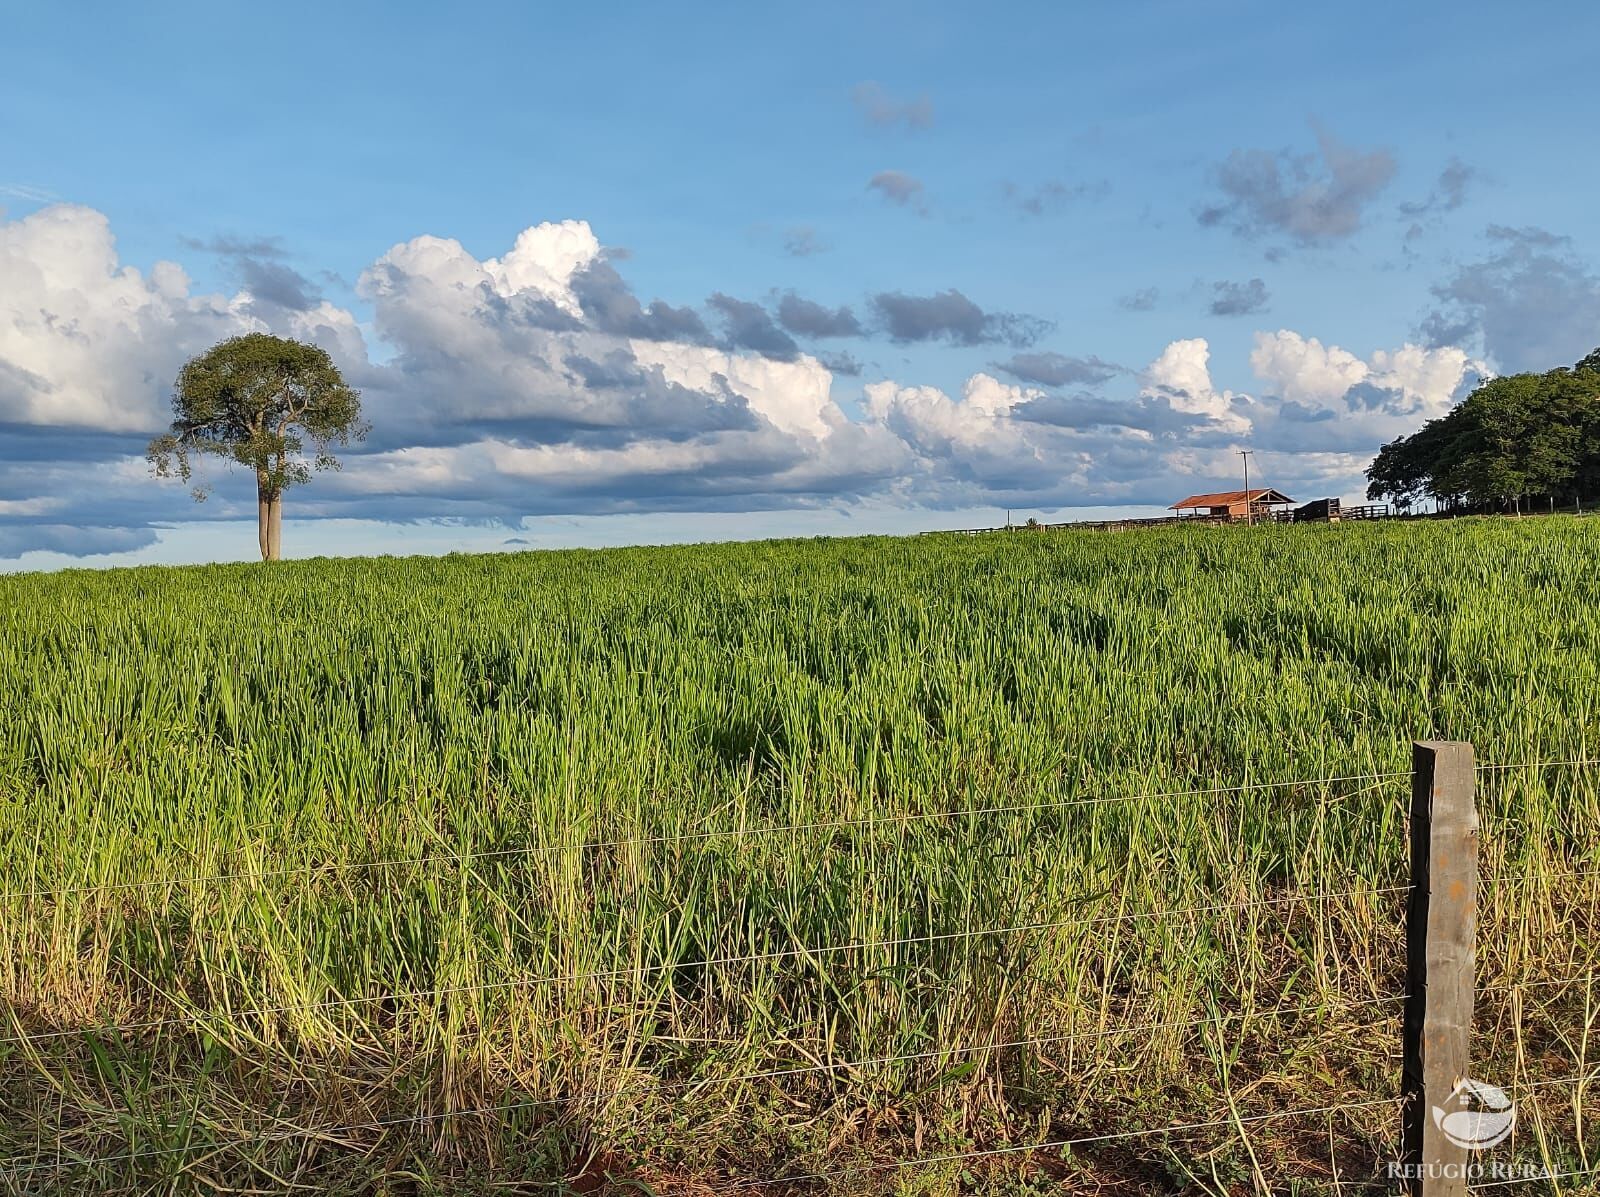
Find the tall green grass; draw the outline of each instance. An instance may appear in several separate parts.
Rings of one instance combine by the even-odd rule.
[[[1327,1191],[1368,1182],[1391,1152],[1397,1118],[1386,1109],[1286,1118],[1284,1112],[1391,1097],[1398,1069],[1401,911],[1405,867],[1405,778],[1411,738],[1470,738],[1485,762],[1576,761],[1600,755],[1600,532],[1584,520],[889,539],[51,574],[0,579],[0,1101],[0,1192],[597,1191],[709,1192],[754,1181],[842,1171],[751,1192]],[[1520,1083],[1595,1070],[1597,921],[1600,813],[1600,769],[1552,765],[1485,774],[1478,1059],[1489,1080]],[[1515,1152],[1569,1168],[1600,1165],[1581,1090],[1555,1085],[1528,1098]],[[920,1166],[907,1160],[1230,1118],[1234,1126]]]

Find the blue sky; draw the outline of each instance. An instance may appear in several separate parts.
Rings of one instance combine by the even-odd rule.
[[[206,505],[142,476],[141,444],[160,428],[176,366],[217,337],[256,328],[323,341],[363,391],[376,436],[344,468],[285,500],[290,555],[934,527],[986,521],[1009,506],[1025,514],[1150,507],[1231,480],[1241,446],[1291,492],[1359,494],[1361,467],[1381,443],[1449,407],[1483,373],[1556,366],[1600,344],[1600,252],[1590,55],[1600,16],[1592,6],[1171,4],[1084,7],[911,5],[483,6],[471,12],[403,5],[6,7],[0,78],[0,550],[5,568],[246,557],[254,550],[249,480],[222,476]],[[667,333],[600,315],[619,295],[689,313]],[[782,319],[788,294],[848,317],[845,336],[814,336],[816,308]],[[575,315],[560,331],[511,313],[537,297]],[[523,229],[566,222],[526,244],[518,265],[498,271]],[[459,244],[446,255],[416,248],[425,235]],[[606,381],[571,362],[609,361]]]

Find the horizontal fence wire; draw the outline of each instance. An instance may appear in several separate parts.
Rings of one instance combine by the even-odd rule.
[[[764,1180],[743,1181],[720,1187],[717,1191],[729,1192],[814,1181],[828,1181],[937,1164],[961,1162],[1034,1152],[1061,1151],[1088,1145],[1212,1129],[1229,1128],[1286,1118],[1320,1116],[1398,1105],[1398,1098],[1330,1105],[1166,1126],[1158,1128],[1113,1132],[1020,1145],[898,1160]]]
[[[1589,877],[1600,876],[1600,867],[1576,870],[1563,870],[1552,873],[1540,874],[1508,874],[1491,875],[1480,878],[1480,886],[1495,884],[1505,884],[1520,881],[1540,881],[1544,882],[1581,879]]]
[[[634,967],[550,975],[298,1003],[228,1012],[231,1018],[259,1018],[282,1014],[323,1012],[366,1005],[403,1002],[519,989],[538,985],[632,978],[675,970],[733,966],[869,950],[956,941],[992,936],[1084,927],[1144,919],[1167,919],[1186,915],[1243,911],[1358,898],[1388,896],[1407,892],[1407,886],[1389,886],[1197,906],[1164,911],[1135,911],[1087,918],[1072,918],[840,944],[795,947],[763,953],[706,958],[688,961],[666,961]],[[210,1011],[198,1011],[192,1014],[128,1023],[25,1034],[0,1039],[0,1045],[75,1037],[92,1033],[129,1032],[207,1023],[216,1016]]]
[[[651,1091],[676,1093],[900,1063],[1106,1039],[1128,1034],[1143,1034],[1166,1029],[1196,1029],[1238,1021],[1361,1010],[1402,1003],[1404,997],[1390,996],[1339,1003],[1331,1009],[1325,1005],[1276,1006],[1262,1011],[1237,1012],[1200,1019],[1148,1022],[1049,1036],[972,1044],[826,1064],[801,1065],[716,1077],[665,1082]],[[235,1137],[238,1141],[281,1142],[304,1138],[327,1138],[367,1130],[388,1130],[412,1125],[419,1126],[458,1118],[517,1113],[544,1108],[620,1099],[635,1091],[636,1086],[619,1086],[614,1090],[426,1113],[422,1112],[331,1126],[294,1127],[268,1139],[257,1133]],[[0,1180],[40,1171],[129,1162],[191,1152],[192,1146],[153,1149],[82,1161],[54,1161],[0,1171]]]
[[[1040,1151],[1059,1151],[1100,1143],[1182,1133],[1205,1129],[1232,1128],[1285,1118],[1317,1116],[1400,1105],[1400,1097],[1235,1117],[1148,1129],[1108,1133],[1013,1146],[885,1162],[763,1180],[744,1181],[720,1187],[717,1191],[728,1192],[813,1181],[828,1181],[934,1164],[953,1163]],[[1548,1087],[1587,1079],[1587,1073],[1523,1085],[1522,1090]]]
[[[1600,1178],[1600,1168],[1582,1170],[1539,1174],[1495,1180],[1469,1184],[1468,1191],[1474,1192],[1505,1188],[1522,1184],[1535,1183],[1546,1183],[1556,1180],[1566,1180],[1593,1177]]]
[[[1298,787],[1364,782],[1376,783],[1412,775],[1409,770],[1276,781],[1173,791],[1143,791],[1131,794],[924,812],[888,813],[847,819],[702,829],[680,833],[610,839],[566,844],[537,844],[472,853],[443,852],[366,861],[331,862],[261,870],[242,870],[99,884],[30,889],[0,893],[0,902],[137,891],[239,881],[259,881],[306,875],[354,873],[441,863],[466,864],[517,857],[696,842],[721,838],[737,838],[913,824],[931,821],[1046,812],[1176,798],[1207,797]]]
[[[1102,1143],[1170,1135],[1208,1129],[1232,1128],[1279,1119],[1330,1115],[1398,1105],[1398,1097],[1329,1105],[1061,1139],[997,1148],[919,1157],[769,1179],[740,1181],[721,1186],[717,1191],[727,1192],[815,1181],[835,1180],[887,1171],[1045,1151],[1059,1151]],[[536,1101],[475,1107],[433,1114],[415,1114],[332,1126],[296,1128],[269,1141],[283,1142],[311,1136],[324,1139],[365,1130],[384,1130],[457,1118],[521,1112],[555,1103],[556,1098]],[[195,1151],[193,1146],[154,1149],[77,1161],[56,1160],[0,1171],[0,1179],[12,1180],[42,1172],[136,1162]],[[1470,1187],[1487,1189],[1528,1182],[1600,1175],[1600,1168],[1491,1182]],[[1511,1086],[1518,1093],[1592,1079],[1589,1073]],[[694,1082],[695,1087],[757,1079],[774,1074],[766,1073],[714,1082]],[[250,1135],[250,1141],[269,1142],[261,1135]],[[998,1050],[1002,1045],[991,1045],[983,1050]],[[1141,1028],[1122,1028],[1131,1032]]]
[[[1477,772],[1503,772],[1512,770],[1560,767],[1586,767],[1600,765],[1600,758],[1580,758],[1572,759],[1525,762],[1494,763],[1480,764],[1476,766]]]
[[[1059,1151],[1093,1144],[1227,1127],[1237,1127],[1285,1118],[1318,1116],[1399,1105],[1402,1098],[1392,1098],[1235,1117],[1149,1129],[1109,1133],[1048,1141],[1039,1143],[885,1162],[766,1180],[751,1180],[720,1187],[717,1191],[727,1192],[812,1181],[833,1180],[934,1164],[959,1162],[1039,1151]],[[1525,1084],[1519,1090],[1540,1089],[1589,1079],[1588,1073]]]
[[[1470,1184],[1467,1188],[1469,1192],[1504,1188],[1527,1183],[1537,1183],[1594,1176],[1600,1178],[1600,1167],[1580,1170],[1499,1179]],[[1600,1073],[1591,1071],[1563,1077],[1523,1083],[1514,1082],[1505,1088],[1520,1095],[1530,1091],[1600,1079]]]
[[[445,863],[464,864],[515,857],[694,842],[703,840],[812,832],[1010,814],[1040,813],[1078,807],[1103,806],[1171,798],[1216,796],[1294,787],[1384,781],[1413,776],[1409,769],[1170,791],[1143,791],[1133,794],[987,807],[866,816],[850,819],[702,829],[688,832],[581,842],[574,844],[537,844],[472,853],[443,852],[366,861],[331,862],[261,870],[240,870],[119,882],[38,888],[0,893],[0,902],[126,892],[240,881],[259,881],[306,875],[342,874]],[[1600,758],[1481,764],[1475,767],[1481,773],[1554,767],[1600,765]]]
[[[1536,1081],[1514,1082],[1506,1087],[1513,1091],[1521,1093],[1564,1085],[1577,1084],[1600,1079],[1600,1071],[1590,1069],[1560,1077],[1550,1078]]]
[[[1559,978],[1551,978],[1531,981],[1507,982],[1478,988],[1475,992],[1478,996],[1494,993],[1517,991],[1536,988],[1559,987],[1593,982],[1600,979],[1600,974],[1593,971]]]

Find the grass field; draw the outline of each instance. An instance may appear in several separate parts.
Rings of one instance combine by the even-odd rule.
[[[1403,941],[1405,881],[1405,777],[1412,738],[1470,738],[1485,763],[1600,757],[1600,524],[1559,518],[1425,524],[883,539],[9,576],[0,588],[0,1192],[447,1192],[876,1193],[1361,1192],[1394,1150]],[[1600,1060],[1600,883],[1600,849],[1600,768],[1557,765],[1484,773],[1477,1074],[1502,1085],[1594,1074]],[[1592,1082],[1529,1092],[1508,1158],[1600,1168]],[[1213,1126],[1035,1151],[1001,1149],[1194,1122]]]

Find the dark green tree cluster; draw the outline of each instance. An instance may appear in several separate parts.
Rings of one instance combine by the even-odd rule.
[[[1509,510],[1532,498],[1571,502],[1600,491],[1600,352],[1599,348],[1571,368],[1561,367],[1542,374],[1518,374],[1486,380],[1447,415],[1427,422],[1418,432],[1386,444],[1366,472],[1369,499],[1387,499],[1403,510],[1428,497],[1448,507],[1470,510]]]

